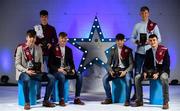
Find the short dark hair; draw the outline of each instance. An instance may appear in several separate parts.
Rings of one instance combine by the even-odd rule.
[[[62,38],[67,37],[67,33],[65,32],[60,32],[59,35],[59,37],[64,37]]]
[[[146,6],[142,6],[144,7],[141,7],[140,11],[143,12],[147,10],[149,13],[149,8]]]
[[[35,38],[36,36],[36,31],[32,29],[29,29],[26,33],[27,36]]]
[[[154,38],[154,37],[158,39],[157,35],[156,34],[152,34],[148,37],[150,38]]]
[[[43,16],[48,15],[48,11],[46,10],[41,10],[40,12],[40,16],[43,15]]]
[[[120,34],[117,34],[115,39],[118,40],[124,40],[125,38],[124,34],[118,33]]]

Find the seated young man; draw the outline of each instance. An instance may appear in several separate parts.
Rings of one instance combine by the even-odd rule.
[[[154,34],[153,34],[149,36],[149,44],[153,47],[146,51],[145,61],[143,67],[143,72],[142,76],[141,74],[136,75],[135,80],[136,92],[137,99],[135,105],[136,106],[143,106],[143,97],[142,86],[141,82],[144,80],[155,79],[153,80],[160,79],[162,83],[163,95],[163,109],[168,109],[169,107],[168,102],[169,100],[168,77],[170,73],[170,68],[169,70],[170,64],[170,59],[169,55],[168,50],[167,48],[161,45],[159,45],[158,41],[158,37]]]
[[[117,34],[116,37],[116,45],[114,49],[111,49],[110,56],[108,59],[107,68],[108,73],[103,77],[103,83],[106,94],[106,99],[100,104],[112,104],[112,99],[110,83],[109,82],[113,80],[118,78],[122,78],[125,79],[127,85],[126,90],[126,100],[124,105],[127,106],[131,105],[130,104],[131,85],[131,73],[133,66],[133,59],[132,50],[128,47],[124,45],[125,39],[124,35],[122,34]]]
[[[44,96],[43,106],[48,107],[55,107],[55,104],[49,102],[49,98],[51,94],[52,91],[55,78],[50,74],[44,74],[42,68],[43,64],[42,51],[40,47],[36,45],[35,46],[36,36],[36,32],[33,30],[29,30],[27,31],[26,42],[18,46],[16,50],[15,57],[16,76],[16,80],[18,80],[22,81],[24,86],[23,87],[24,96],[25,100],[25,104],[24,108],[25,110],[29,110],[30,109],[29,90],[29,86],[30,80],[33,80],[42,81],[42,78],[44,78],[49,81],[48,82],[46,89],[45,98]]]
[[[59,105],[62,106],[66,106],[65,102],[64,101],[64,85],[65,79],[76,79],[76,88],[75,95],[74,104],[83,105],[85,104],[80,100],[80,95],[82,84],[82,76],[81,74],[77,74],[75,70],[75,66],[74,63],[72,50],[67,45],[66,47],[67,39],[67,34],[64,32],[60,32],[59,35],[59,40],[58,44],[52,47],[51,50],[49,58],[49,67],[50,71],[55,77],[59,82],[58,86],[59,90],[59,100],[60,98]]]

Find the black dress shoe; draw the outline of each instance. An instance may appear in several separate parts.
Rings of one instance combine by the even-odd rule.
[[[112,99],[105,99],[105,100],[100,103],[102,104],[112,104]]]
[[[55,107],[55,104],[48,101],[43,101],[43,106],[46,107]]]
[[[80,100],[80,98],[76,98],[75,100],[74,98],[74,104],[80,105],[84,105],[85,103]]]
[[[132,106],[136,107],[143,106],[143,101],[141,100],[136,100],[134,105]]]

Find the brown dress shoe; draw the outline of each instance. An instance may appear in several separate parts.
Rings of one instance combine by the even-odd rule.
[[[105,100],[100,103],[102,104],[112,104],[112,99],[105,99]]]
[[[169,109],[169,105],[168,102],[166,102],[163,104],[163,108],[161,109]]]
[[[65,107],[63,106],[67,106],[66,105],[64,101],[64,99],[62,99],[59,101],[59,105]]]
[[[74,100],[74,104],[80,105],[84,105],[85,103],[80,100],[80,98],[75,98]]]
[[[25,103],[24,108],[26,110],[30,110],[30,104],[29,103]]]
[[[126,100],[124,104],[124,106],[130,106],[130,101],[128,100]]]
[[[136,100],[134,105],[132,106],[136,107],[143,106],[143,101],[142,100],[140,101],[141,100]]]
[[[48,101],[43,101],[43,106],[48,107],[55,107],[55,104]]]

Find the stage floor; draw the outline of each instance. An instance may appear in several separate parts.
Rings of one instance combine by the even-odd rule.
[[[152,105],[148,104],[149,92],[149,86],[144,86],[143,91],[144,89],[144,101],[145,103],[143,107],[136,107],[138,108],[132,107],[124,107],[123,104],[102,105],[100,103],[104,98],[105,97],[104,93],[82,93],[81,99],[84,101],[86,105],[82,106],[72,104],[74,95],[72,92],[70,95],[70,100],[67,105],[68,106],[64,107],[57,106],[53,108],[48,108],[42,107],[42,99],[37,105],[33,106],[30,107],[32,107],[31,111],[118,111],[116,110],[121,111],[162,111],[161,107],[163,106],[159,105]],[[23,110],[23,107],[18,105],[17,102],[17,86],[0,86],[0,110],[5,111],[19,111]],[[180,86],[170,86],[170,107],[169,111],[180,111]],[[44,93],[44,89],[43,87],[42,94]]]

